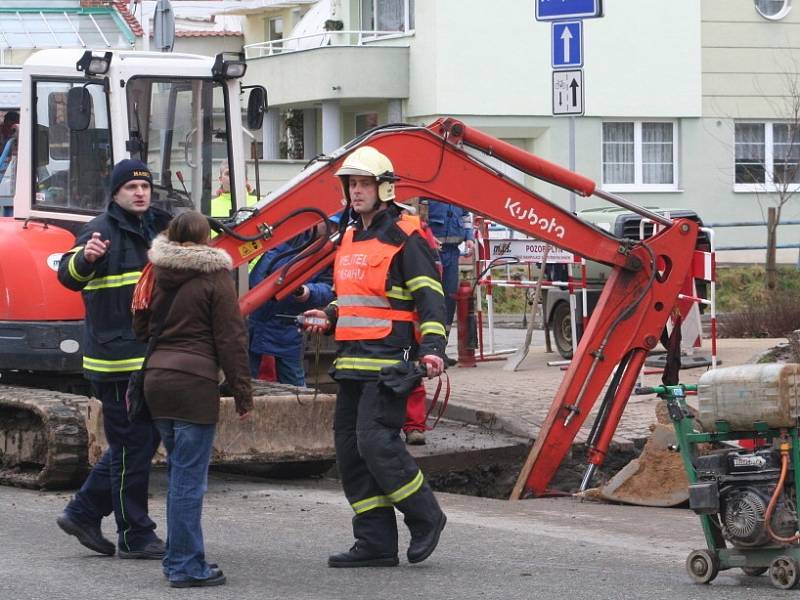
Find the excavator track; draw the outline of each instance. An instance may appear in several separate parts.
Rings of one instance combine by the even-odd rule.
[[[64,392],[32,387],[30,381],[25,385],[0,385],[0,484],[37,489],[74,489],[81,485],[93,464],[100,458],[107,447],[103,425],[102,404],[96,399]],[[333,462],[335,453],[332,436],[335,395],[323,393],[315,394],[311,389],[266,382],[253,382],[255,408],[247,420],[241,421],[236,413],[233,399],[226,396],[222,400],[212,459],[213,465],[231,470],[269,474],[277,477],[296,476],[300,473],[317,474],[326,471]],[[163,462],[164,454],[158,452],[154,461]]]
[[[63,392],[6,385],[0,385],[0,484],[37,489],[60,489],[77,487],[85,478],[89,469],[88,454],[88,435],[85,422],[89,398]]]

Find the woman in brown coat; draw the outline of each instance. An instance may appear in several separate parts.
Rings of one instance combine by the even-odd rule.
[[[225,252],[207,245],[210,231],[206,218],[198,212],[188,210],[171,221],[167,234],[156,237],[148,254],[153,267],[151,275],[142,277],[134,297],[134,330],[139,340],[146,341],[154,329],[154,316],[162,313],[172,291],[175,295],[155,347],[146,365],[144,389],[146,402],[167,450],[169,479],[167,502],[167,550],[162,569],[173,587],[193,587],[225,584],[225,577],[220,569],[206,562],[201,527],[201,511],[216,424],[219,412],[218,372],[221,368],[233,391],[237,412],[244,417],[253,406],[248,362],[246,329],[239,308],[231,273],[231,259]]]

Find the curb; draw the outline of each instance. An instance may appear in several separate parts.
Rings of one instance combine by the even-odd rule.
[[[478,426],[486,429],[490,431],[499,431],[531,441],[533,437],[530,430],[523,428],[518,424],[511,420],[492,412],[459,405],[449,402],[443,418],[451,420]],[[426,397],[426,404],[429,408],[429,401]]]
[[[443,418],[455,421],[478,426],[491,431],[498,431],[527,440],[531,444],[539,430],[532,435],[531,431],[524,428],[518,423],[493,412],[481,410],[455,404],[449,403]],[[629,451],[634,449],[636,445],[636,440],[618,435],[614,435],[609,449]],[[572,442],[572,446],[583,446],[586,442],[585,435],[579,433]],[[426,398],[426,404],[429,409],[429,402]]]

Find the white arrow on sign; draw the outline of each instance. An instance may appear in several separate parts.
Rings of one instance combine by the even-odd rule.
[[[562,41],[563,45],[563,55],[564,59],[563,62],[567,64],[571,63],[570,56],[570,41],[573,37],[570,31],[569,27],[565,27],[560,37]]]

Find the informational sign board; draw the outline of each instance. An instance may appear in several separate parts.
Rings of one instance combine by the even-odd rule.
[[[535,18],[539,21],[558,20],[568,19],[602,17],[602,7],[601,0],[536,0]]]
[[[583,115],[583,71],[579,69],[574,71],[553,71],[553,115]]]
[[[553,22],[552,27],[552,42],[551,46],[552,68],[557,69],[581,67],[583,64],[583,29],[581,21],[565,21],[563,22]]]
[[[553,115],[582,115],[584,111],[584,101],[583,70],[562,70],[564,71],[553,71]]]
[[[533,239],[491,239],[489,243],[490,249],[490,260],[502,257],[516,257],[522,262],[531,263],[542,262],[545,249],[549,247],[547,259],[547,264],[562,263],[572,263],[574,259],[573,254],[562,249],[551,246],[544,242]]]

